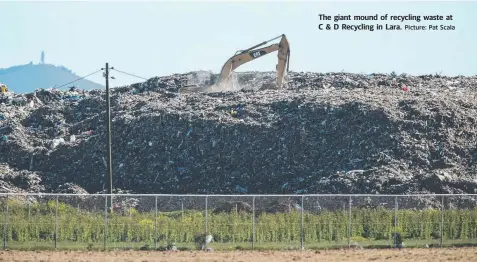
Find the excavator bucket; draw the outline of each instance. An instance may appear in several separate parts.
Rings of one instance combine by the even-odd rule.
[[[286,37],[283,33],[282,35],[256,45],[245,50],[238,51],[235,55],[228,59],[223,66],[217,82],[213,85],[204,87],[200,87],[196,85],[186,85],[179,89],[179,92],[183,93],[192,92],[218,92],[228,90],[233,90],[232,76],[235,69],[244,64],[273,52],[278,51],[278,62],[276,66],[277,75],[276,88],[281,89],[286,84],[285,77],[289,67],[290,46]],[[282,38],[278,44],[274,44],[260,48],[259,47],[279,38]]]

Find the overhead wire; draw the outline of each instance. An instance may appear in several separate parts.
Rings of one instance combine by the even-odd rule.
[[[134,74],[129,73],[113,68],[110,69],[116,71],[117,71],[117,72],[131,76],[142,79],[147,81],[149,79],[147,78],[143,78],[145,77],[138,76]]]
[[[104,70],[104,68],[102,68],[89,74],[74,80],[64,84],[58,87],[54,87],[58,89],[76,82],[86,78]],[[134,77],[148,81],[147,80],[149,79],[134,74],[123,71],[113,68],[110,69],[116,71],[118,71],[117,72]]]
[[[85,76],[81,77],[77,79],[62,85],[58,87],[54,87],[56,88],[60,88],[73,83],[88,77],[97,73],[103,70],[101,69],[98,70]]]

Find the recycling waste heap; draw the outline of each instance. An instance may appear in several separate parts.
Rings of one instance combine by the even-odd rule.
[[[391,194],[414,193],[476,193],[477,135],[477,103],[475,99],[477,77],[445,77],[437,75],[412,76],[391,74],[307,73],[290,72],[288,88],[283,90],[260,90],[262,86],[274,81],[274,72],[249,72],[236,74],[236,91],[216,93],[201,93],[179,94],[178,89],[186,82],[205,83],[214,77],[208,72],[192,72],[150,79],[146,82],[112,89],[111,99],[113,170],[113,186],[134,193],[206,193],[210,194],[275,193],[320,193],[387,193]],[[37,90],[30,94],[13,94],[3,99],[0,108],[0,192],[40,192],[95,193],[107,187],[105,90],[75,92],[56,90]]]

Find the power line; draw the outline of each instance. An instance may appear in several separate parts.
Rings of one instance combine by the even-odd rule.
[[[116,68],[111,68],[111,70],[117,71],[117,72],[125,74],[131,76],[142,79],[147,81],[149,79],[142,77],[129,73],[119,70],[115,69]]]
[[[101,69],[99,70],[98,70],[85,76],[79,78],[73,81],[72,81],[60,86],[61,87],[57,87],[55,88],[60,88],[70,84],[78,81],[90,76],[95,74],[103,70]]]

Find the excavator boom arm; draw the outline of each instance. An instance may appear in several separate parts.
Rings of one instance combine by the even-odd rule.
[[[202,88],[191,88],[195,85],[185,86],[180,89],[180,92],[195,92],[210,91],[212,90],[219,91],[231,85],[230,81],[233,71],[242,65],[246,63],[266,55],[273,52],[278,51],[278,62],[276,66],[277,76],[277,83],[276,81],[277,88],[282,88],[285,81],[285,73],[288,72],[290,49],[288,41],[285,35],[283,33],[282,35],[256,45],[245,50],[239,51],[235,55],[228,59],[223,66],[217,81],[213,86]],[[271,41],[278,39],[281,38],[279,43],[260,48],[259,47],[264,45]]]
[[[288,67],[290,50],[288,41],[285,35],[281,35],[268,41],[266,41],[240,52],[240,53],[230,58],[227,61],[222,68],[218,81],[216,85],[224,84],[229,81],[233,71],[242,65],[253,60],[264,56],[275,51],[278,51],[278,63],[276,67],[277,73],[277,87],[280,88],[282,87],[284,80],[285,72],[285,68],[288,72]],[[278,44],[274,44],[258,49],[254,49],[276,39],[280,38],[281,36],[281,40]]]
[[[266,47],[261,48],[247,51],[248,52],[243,52],[232,57],[223,65],[219,78],[217,83],[221,83],[228,80],[231,75],[233,71],[242,65],[253,60],[278,50],[278,44],[274,44]]]

